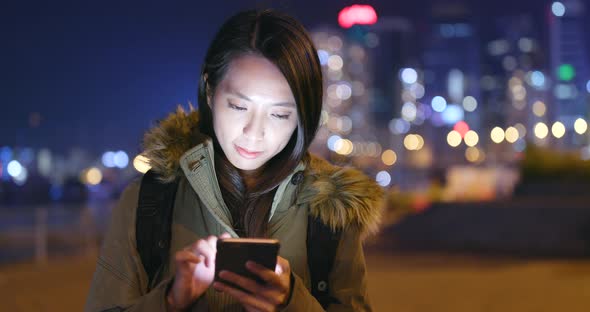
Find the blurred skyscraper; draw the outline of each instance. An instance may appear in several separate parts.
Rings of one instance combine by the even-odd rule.
[[[562,122],[567,130],[564,137],[558,141],[560,146],[567,149],[581,146],[587,142],[587,138],[579,135],[573,131],[575,122],[579,118],[587,118],[589,111],[588,97],[585,91],[590,77],[590,66],[588,56],[589,49],[585,40],[588,24],[585,3],[579,0],[569,0],[560,2],[553,2],[548,9],[550,13],[548,14],[551,63],[551,75],[555,81],[553,95],[555,105],[550,112],[554,120]]]
[[[453,10],[438,10],[434,8],[431,13],[428,33],[423,34],[423,50],[422,54],[426,94],[423,101],[432,110],[432,115],[426,127],[433,152],[436,156],[436,165],[440,167],[464,163],[466,148],[473,147],[477,145],[469,146],[462,145],[451,148],[448,143],[447,137],[451,131],[456,130],[464,140],[467,130],[479,132],[481,128],[480,121],[483,108],[476,104],[481,101],[479,83],[481,60],[479,47],[480,43],[477,30],[470,17],[471,13],[466,6],[458,6]]]

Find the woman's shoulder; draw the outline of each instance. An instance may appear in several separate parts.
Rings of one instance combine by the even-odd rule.
[[[118,198],[118,200],[112,212],[117,218],[123,218],[130,221],[134,221],[135,217],[141,184],[141,176],[133,179],[124,187]]]
[[[377,232],[380,222],[384,196],[384,190],[375,181],[359,170],[351,167],[342,167],[333,165],[326,160],[314,155],[310,155],[306,171],[304,183],[300,192],[299,203],[309,203],[311,214],[319,218],[327,225],[334,229],[347,229],[351,228],[360,232],[362,236]]]

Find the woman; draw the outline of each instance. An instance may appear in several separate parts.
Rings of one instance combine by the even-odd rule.
[[[328,307],[329,311],[369,310],[362,241],[366,234],[377,230],[382,189],[357,170],[331,166],[325,161],[310,155],[307,150],[318,128],[322,101],[322,74],[317,53],[310,38],[302,26],[292,18],[273,11],[248,11],[233,16],[221,28],[209,47],[202,69],[198,100],[198,112],[178,110],[145,135],[144,148],[153,170],[164,182],[178,181],[174,203],[169,261],[163,273],[150,285],[137,250],[135,220],[140,182],[130,184],[113,213],[111,225],[101,250],[86,307],[87,311],[123,310],[128,311],[278,311],[324,311],[310,292],[310,276],[306,252],[306,230],[309,215],[315,216],[333,230],[342,232],[329,278],[329,291],[335,302]],[[267,237],[279,239],[281,246],[275,271],[251,264],[246,267],[268,283],[263,285],[226,271],[221,277],[249,291],[243,292],[222,282],[213,282],[216,240],[220,237]]]

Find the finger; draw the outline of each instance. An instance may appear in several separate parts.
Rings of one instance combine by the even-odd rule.
[[[226,284],[219,282],[214,282],[213,285],[216,290],[222,291],[226,293],[238,301],[244,306],[248,306],[257,310],[268,311],[274,311],[274,306],[270,303],[264,300],[255,297],[241,290],[232,287]]]
[[[231,238],[231,235],[228,233],[227,232],[223,233],[221,236],[220,234],[220,238],[224,238],[223,239],[227,238]]]
[[[278,263],[277,263],[275,267],[275,273],[278,275],[282,275],[284,271],[282,266]]]
[[[195,245],[195,249],[192,251],[199,255],[203,255],[206,259],[205,262],[208,267],[210,267],[215,264],[214,263],[214,259],[215,251],[207,241],[207,240],[200,239]]]
[[[282,299],[286,292],[283,286],[263,285],[260,284],[254,280],[237,274],[230,271],[224,271],[226,270],[220,272],[219,276],[224,280],[232,283],[250,292],[253,296],[261,298],[275,305],[278,305],[282,303]]]
[[[247,261],[246,264],[247,269],[252,272],[258,276],[268,284],[278,286],[282,286],[281,280],[279,275],[274,271],[252,261]]]
[[[285,273],[290,274],[290,266],[288,260],[285,259],[279,256],[277,256],[277,265],[275,268],[275,273],[281,275]]]
[[[219,273],[219,277],[240,287],[253,293],[257,293],[261,292],[261,286],[255,281],[251,279],[237,274],[230,271],[223,270]]]
[[[193,262],[197,263],[201,261],[200,257],[197,255],[191,252],[185,250],[181,250],[175,254],[175,260],[178,262],[184,262],[186,261]]]
[[[242,305],[245,311],[248,312],[263,312],[263,311],[252,306],[250,305],[244,304]]]
[[[216,248],[218,238],[215,236],[209,236],[207,239],[208,244],[212,247],[213,250],[216,254],[217,249]]]
[[[175,254],[175,261],[180,264],[187,263],[194,263],[196,264],[201,262],[202,260],[199,256],[189,251],[185,250],[181,250]]]

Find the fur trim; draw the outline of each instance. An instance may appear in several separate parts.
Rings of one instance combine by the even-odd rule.
[[[377,183],[358,170],[334,166],[325,160],[313,155],[307,159],[307,167],[304,181],[299,191],[298,204],[307,203],[310,207],[310,212],[313,216],[318,217],[327,225],[334,229],[345,229],[352,228],[359,231],[363,237],[377,232],[380,223],[384,191]],[[145,134],[143,144],[144,150],[143,155],[147,157],[152,168],[161,178],[165,182],[170,182],[182,175],[179,163],[181,156],[188,150],[207,139],[207,137],[198,131],[199,114],[191,105],[186,112],[180,105],[176,111],[160,122]]]
[[[172,113],[166,118],[160,121],[158,125],[149,130],[144,136],[143,143],[143,155],[149,159],[149,164],[156,173],[160,176],[162,181],[166,182],[170,182],[177,178],[181,173],[179,162],[182,155],[192,147],[205,140],[205,136],[198,131],[198,113],[191,104],[187,113],[183,107],[179,105],[176,111]]]
[[[345,229],[352,228],[360,232],[361,236],[365,237],[370,234],[374,234],[378,231],[381,219],[381,214],[384,202],[384,191],[375,181],[356,169],[343,167],[337,167],[320,158],[312,156],[311,159],[299,202],[308,202],[310,206],[310,211],[313,216],[319,218],[332,229]]]

